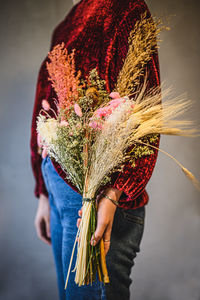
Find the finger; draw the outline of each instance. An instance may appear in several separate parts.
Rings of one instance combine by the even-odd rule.
[[[40,239],[45,243],[49,245],[51,245],[51,241],[49,239],[45,238],[42,236],[40,236]]]
[[[45,221],[43,220],[39,220],[41,221],[38,221],[36,228],[37,234],[40,239],[44,242],[49,245],[51,244],[50,239],[47,237],[46,232],[46,228]]]
[[[82,209],[78,211],[78,215],[81,217],[82,217]]]
[[[49,245],[51,245],[51,240],[47,235],[47,223],[44,219],[43,222],[41,224],[41,239],[46,243]]]
[[[42,220],[35,219],[37,220],[35,220],[35,224],[36,232],[38,237],[41,238],[40,224],[42,221]]]
[[[97,220],[97,226],[96,230],[93,235],[91,241],[91,245],[95,246],[100,240],[101,239],[106,228],[108,224],[104,222],[98,222]]]
[[[46,234],[48,238],[51,238],[50,226],[50,222],[49,219],[45,219],[46,229]]]
[[[77,227],[79,227],[81,220],[81,218],[78,218],[77,221],[77,225],[76,223]]]
[[[104,244],[105,254],[106,255],[110,247],[110,242],[111,236],[112,226],[109,224],[106,228],[106,229],[103,235]]]

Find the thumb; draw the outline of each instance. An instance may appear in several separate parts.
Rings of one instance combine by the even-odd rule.
[[[49,237],[50,239],[51,235],[50,228],[50,224],[49,219],[45,219],[46,227],[46,231],[47,237]]]
[[[97,220],[97,226],[96,230],[93,235],[91,241],[91,245],[95,246],[100,240],[102,237],[105,230],[107,226],[107,224],[106,223],[98,222]]]

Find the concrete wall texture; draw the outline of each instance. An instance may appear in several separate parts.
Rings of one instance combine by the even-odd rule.
[[[31,170],[29,142],[30,138],[30,127],[37,75],[40,65],[48,50],[52,31],[57,24],[65,17],[72,5],[72,0],[34,0],[1,1],[0,36],[1,42],[0,53],[1,76],[0,83],[1,87],[0,118],[1,133],[0,162],[0,269],[0,299],[5,300],[53,300],[58,299],[55,272],[51,248],[37,239],[33,222],[37,206],[37,199],[33,196],[34,181]],[[150,200],[146,208],[146,220],[144,233],[141,245],[141,251],[136,258],[132,273],[131,299],[138,300],[200,300],[200,243],[199,239],[200,221],[200,210],[199,193],[190,183],[176,164],[160,152],[152,177],[147,186],[147,190],[150,196]],[[171,31],[162,33],[163,42],[159,51],[162,81],[168,86],[172,86],[174,96],[184,93],[195,102],[192,111],[188,112],[187,117],[198,120],[200,108],[199,93],[199,78],[200,48],[199,33],[200,23],[199,12],[200,4],[198,0],[167,0],[163,1],[149,0],[147,4],[153,14],[174,15],[170,20]],[[198,138],[171,137],[162,136],[160,147],[173,155],[200,178],[199,165],[200,142]]]

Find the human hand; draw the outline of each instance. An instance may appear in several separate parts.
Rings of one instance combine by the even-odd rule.
[[[37,234],[40,239],[44,242],[49,245],[51,245],[50,224],[50,207],[48,197],[47,198],[44,194],[40,194],[38,202],[38,206],[34,222]]]
[[[97,214],[97,226],[92,239],[91,240],[91,245],[95,246],[103,237],[104,242],[105,254],[106,255],[110,247],[110,243],[112,227],[115,213],[116,209],[116,205],[112,203],[109,199],[99,196],[100,200],[98,201]],[[109,196],[113,199],[117,201],[118,201],[119,198],[122,192],[116,189],[112,188],[108,188],[107,190],[106,188],[105,194]],[[79,227],[81,219],[80,217],[77,221],[77,227]],[[78,213],[81,218],[82,215],[82,208]]]

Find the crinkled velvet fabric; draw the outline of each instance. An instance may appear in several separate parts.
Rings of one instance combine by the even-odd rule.
[[[75,61],[77,68],[81,70],[83,79],[93,67],[97,67],[100,77],[106,81],[106,88],[108,92],[111,92],[115,85],[120,69],[121,69],[128,50],[128,39],[130,31],[134,28],[135,22],[140,19],[141,14],[147,11],[147,16],[151,15],[148,8],[143,0],[125,0],[121,1],[117,0],[82,0],[73,6],[65,18],[57,25],[52,34],[51,42],[49,50],[52,50],[55,45],[63,42],[70,53],[75,47]],[[148,204],[149,197],[145,188],[152,174],[157,158],[158,151],[156,149],[153,154],[144,156],[137,159],[135,167],[133,167],[127,162],[122,172],[116,172],[112,175],[111,182],[102,188],[111,186],[123,191],[119,201],[119,206],[128,209],[134,209]],[[48,195],[42,175],[41,168],[42,157],[38,150],[36,128],[36,119],[41,108],[41,103],[43,99],[47,99],[54,110],[56,110],[55,104],[51,99],[57,97],[48,78],[46,63],[48,59],[47,54],[42,63],[39,71],[36,89],[31,128],[31,138],[30,142],[31,154],[31,163],[36,182],[34,191],[36,198],[41,193]],[[148,82],[147,89],[160,85],[160,79],[158,53],[156,52],[152,56],[146,67],[148,72]],[[53,160],[53,165],[58,173],[73,189],[77,191],[76,187],[67,180],[64,172],[59,164]],[[158,141],[155,145],[159,148],[160,135]]]

